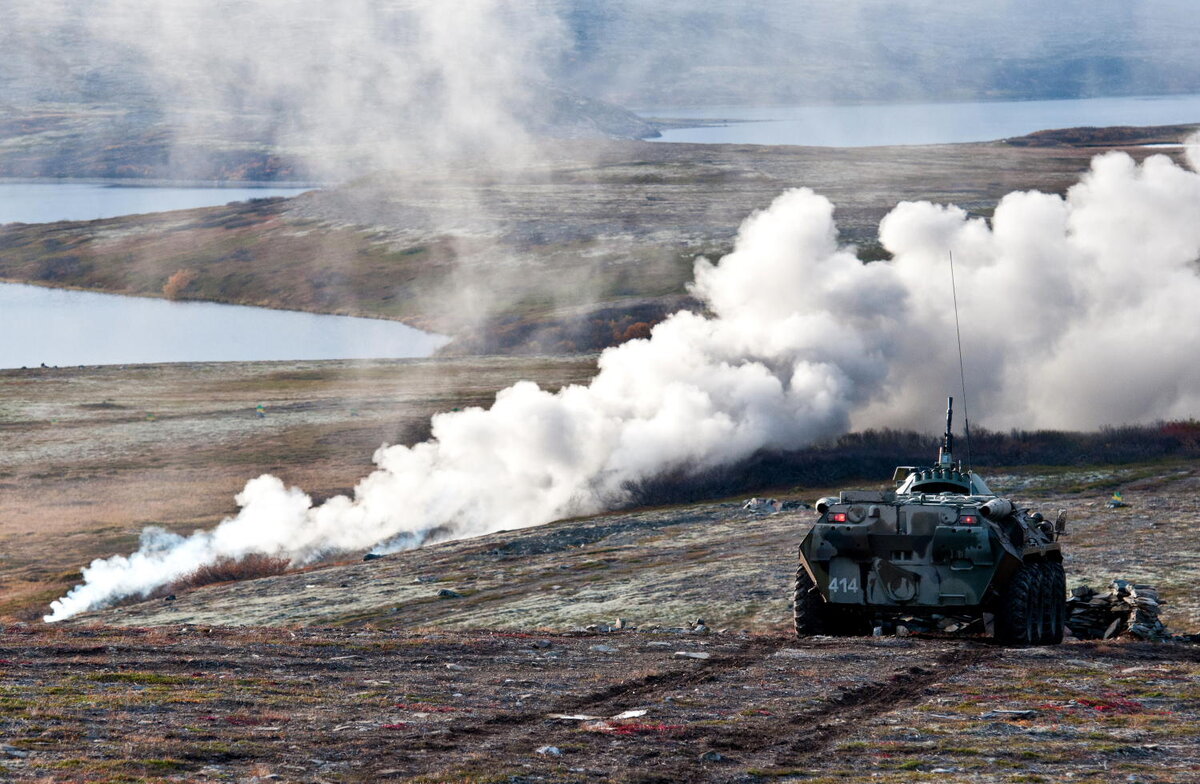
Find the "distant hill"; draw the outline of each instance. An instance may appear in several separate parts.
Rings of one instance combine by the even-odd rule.
[[[571,45],[558,67],[563,82],[584,93],[629,106],[758,105],[861,101],[1070,98],[1112,95],[1181,93],[1200,90],[1200,26],[1184,22],[1194,18],[1195,6],[1185,0],[1158,0],[1142,3],[1098,3],[1087,0],[1061,0],[1055,3],[909,0],[856,0],[838,3],[774,0],[749,5],[731,0],[697,3],[680,0],[615,0],[601,4],[577,0],[558,0],[556,5],[569,27]]]

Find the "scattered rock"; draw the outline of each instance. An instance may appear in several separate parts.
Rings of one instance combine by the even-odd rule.
[[[1067,602],[1068,616],[1066,623],[1072,635],[1078,639],[1108,639],[1125,634],[1142,640],[1161,641],[1171,639],[1171,634],[1159,618],[1159,609],[1164,604],[1154,587],[1118,579],[1110,582],[1108,594],[1101,594],[1086,584],[1073,589]]]
[[[438,598],[447,599],[463,598],[463,594],[450,589],[442,588],[444,589],[439,590],[437,594]]]
[[[542,639],[534,641],[530,644],[532,648],[539,649],[546,649],[552,647],[552,642],[549,640]]]
[[[708,751],[701,754],[699,757],[699,762],[717,762],[724,761],[726,758],[720,753],[713,751]]]
[[[562,756],[563,753],[558,747],[546,745],[548,746],[543,746],[536,749],[536,754],[547,756],[556,756],[554,757]]]
[[[710,659],[711,654],[704,652],[699,652],[677,651],[674,655],[675,658],[685,658],[703,660]]]
[[[824,654],[798,649],[794,649],[784,648],[772,653],[772,657],[785,658],[805,659],[814,658],[823,658]]]
[[[29,757],[29,752],[7,744],[0,744],[0,753],[8,757],[22,759]]]
[[[468,669],[462,665],[455,663],[448,663],[444,666],[448,669],[454,671],[463,671]]]
[[[603,645],[593,645],[589,647],[589,650],[602,653],[615,653],[619,650],[613,646]]]
[[[383,558],[384,556],[377,553],[369,552],[364,555],[362,559],[364,562],[371,561]]]
[[[1036,715],[1037,711],[1033,710],[1013,710],[997,709],[981,714],[981,718],[1003,718],[1014,719],[1025,718]]]
[[[761,498],[755,497],[748,500],[744,503],[742,508],[745,510],[770,514],[782,511],[783,507],[783,502],[777,499],[771,498]]]

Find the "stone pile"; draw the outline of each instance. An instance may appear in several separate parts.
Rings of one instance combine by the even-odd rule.
[[[1077,639],[1108,639],[1124,634],[1140,639],[1158,641],[1170,639],[1171,635],[1159,617],[1159,608],[1163,604],[1153,586],[1132,583],[1118,579],[1110,583],[1108,594],[1102,594],[1087,585],[1074,588],[1067,602],[1068,616],[1066,625]]]

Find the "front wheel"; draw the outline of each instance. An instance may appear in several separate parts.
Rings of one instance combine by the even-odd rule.
[[[1059,644],[1062,639],[1065,620],[1065,576],[1059,563],[1025,563],[1018,569],[1002,592],[996,615],[995,639],[1004,643],[1018,645]]]

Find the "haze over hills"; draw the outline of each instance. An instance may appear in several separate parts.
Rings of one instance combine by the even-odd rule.
[[[1194,16],[1194,6],[1182,0],[1162,0],[1133,4],[1066,0],[1048,5],[1024,0],[956,2],[868,0],[835,3],[770,1],[750,7],[726,0],[698,5],[680,0],[619,0],[599,6],[579,0],[563,0],[561,13],[571,27],[571,46],[559,67],[564,81],[582,92],[628,106],[757,105],[863,101],[1063,98],[1189,92],[1200,86],[1200,29],[1179,23]]]
[[[854,0],[835,4],[768,0],[753,7],[725,0],[698,5],[680,0],[621,0],[600,4],[576,0],[542,0],[520,11],[509,8],[468,14],[509,28],[522,62],[538,64],[547,83],[592,98],[629,106],[736,105],[906,99],[1051,98],[1190,92],[1200,85],[1200,28],[1183,24],[1195,10],[1186,0],[1157,0],[1134,4],[1063,0],[1052,5],[1025,1],[944,3],[927,0]],[[154,13],[140,15],[137,2],[58,0],[30,8],[14,0],[0,2],[6,23],[0,31],[0,101],[17,104],[36,102],[109,102],[152,111],[157,104],[177,102],[184,96],[160,94],[153,43],[135,37],[164,31]],[[265,47],[303,47],[316,32],[343,31],[348,14],[300,4],[283,14],[277,9],[233,13],[221,3],[204,5],[230,18],[229,30],[260,36]],[[423,10],[428,2],[353,2],[371,37],[419,70]],[[249,22],[270,20],[267,30],[246,30]],[[190,31],[202,43],[206,30]],[[184,63],[189,53],[175,53]]]
[[[138,0],[57,0],[32,6],[14,0],[0,0],[0,141],[0,176],[176,177],[186,179],[340,179],[346,174],[468,151],[504,158],[529,138],[638,138],[656,131],[626,108],[906,101],[1059,98],[1194,92],[1200,88],[1200,30],[1179,23],[1193,12],[1184,0],[1160,0],[1136,5],[1065,0],[1049,8],[1025,0],[999,3],[860,0],[838,4],[773,0],[750,7],[725,0],[700,6],[678,0],[620,0],[600,5],[579,0],[547,0],[519,7],[495,2],[468,4],[363,0],[332,6],[305,0],[287,6],[183,2],[161,7]]]

